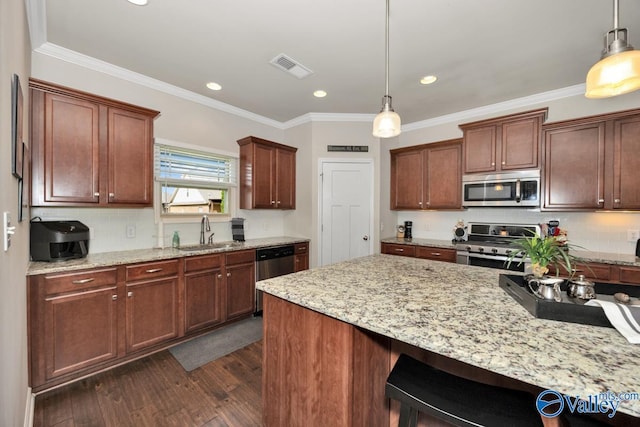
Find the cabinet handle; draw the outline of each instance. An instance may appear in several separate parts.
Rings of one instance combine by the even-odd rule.
[[[281,200],[280,202],[279,200],[275,203],[279,205],[280,203],[281,205]]]
[[[163,270],[162,268],[157,268],[153,269],[150,269],[146,270],[146,273],[155,273],[159,272]]]
[[[133,297],[133,293],[134,292],[131,291],[127,292],[127,297]]]
[[[491,166],[495,166],[495,162],[493,162],[492,161]]]
[[[275,201],[272,200],[271,203],[273,206],[275,203]]]
[[[619,203],[622,201],[619,199],[614,199],[614,203],[618,204]]]
[[[501,163],[502,165],[506,165],[506,161],[502,161]]]
[[[99,197],[100,193],[99,192],[95,192],[94,195],[94,197]]]
[[[223,278],[222,277],[222,274],[218,274],[217,277],[219,279]]]
[[[419,206],[423,206],[421,205],[423,204],[421,200],[419,203]]]
[[[307,247],[300,247],[298,248],[300,252],[308,250],[307,249]]]
[[[231,273],[229,272],[227,272],[226,275],[227,277],[231,277]]]
[[[300,259],[296,258],[295,261],[295,263],[299,263],[300,261]]]
[[[72,283],[75,284],[83,284],[91,282],[95,280],[94,278],[85,278],[87,279],[83,279],[73,280]]]
[[[114,198],[115,196],[115,194],[113,193],[109,193],[109,198]]]
[[[118,296],[117,298],[117,295],[113,294],[115,295],[112,295],[112,299],[113,301],[117,300]]]
[[[441,253],[437,252],[432,252],[431,255],[434,256],[441,256]]]
[[[404,249],[402,248],[396,248],[395,251],[400,252],[404,252]]]

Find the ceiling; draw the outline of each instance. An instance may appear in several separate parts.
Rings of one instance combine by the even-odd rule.
[[[379,110],[384,89],[384,42],[385,0],[150,0],[147,6],[136,6],[125,0],[27,0],[39,4],[45,10],[41,22],[43,34],[48,42],[279,122],[285,122],[308,113],[376,114]],[[590,66],[599,59],[605,33],[613,27],[613,0],[391,0],[390,29],[390,94],[393,98],[393,105],[405,124],[582,84]],[[640,49],[640,0],[620,0],[620,25],[629,29],[631,44]],[[283,53],[313,71],[307,78],[299,79],[271,65],[268,61]],[[438,82],[428,86],[419,84],[420,77],[428,74],[438,75]],[[222,90],[214,92],[204,87],[209,80],[222,84]],[[320,100],[312,95],[315,89],[323,89],[329,94]]]

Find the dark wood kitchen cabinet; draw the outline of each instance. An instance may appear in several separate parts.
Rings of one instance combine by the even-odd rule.
[[[255,250],[245,250],[226,254],[225,265],[226,295],[226,320],[232,320],[253,313],[255,309]]]
[[[185,259],[185,272],[184,276],[185,292],[184,302],[185,318],[185,332],[187,333],[222,323],[224,319],[223,306],[223,287],[225,282],[223,276],[224,254],[190,257]]]
[[[59,273],[32,277],[28,290],[28,299],[33,302],[29,307],[29,320],[30,374],[32,386],[40,385],[70,373],[102,363],[115,360],[119,356],[118,343],[118,306],[117,273],[115,267],[69,273]]]
[[[640,210],[640,176],[637,172],[640,167],[640,159],[637,154],[640,150],[640,110],[632,110],[548,124],[544,126],[544,201],[543,210]]]
[[[151,206],[153,190],[153,121],[159,112],[30,78],[31,112],[32,206]]]
[[[462,205],[461,194],[462,141],[458,139],[391,150],[391,210],[454,209],[461,209]]]
[[[384,241],[381,245],[381,253],[426,259],[455,263],[456,261],[456,253],[455,249],[442,248],[438,247],[418,245],[414,245],[395,243],[385,243]]]
[[[179,336],[178,289],[178,259],[172,260],[130,265],[126,267],[126,352],[134,352]]]
[[[309,269],[309,242],[305,243],[296,243],[294,246],[294,253],[295,251],[294,260],[294,272],[302,271]]]
[[[297,148],[292,147],[252,136],[237,140],[240,147],[240,209],[295,209],[296,175],[296,156]]]
[[[463,132],[464,148],[464,173],[491,173],[525,169],[538,168],[541,136],[541,127],[546,117],[547,108],[458,125]]]

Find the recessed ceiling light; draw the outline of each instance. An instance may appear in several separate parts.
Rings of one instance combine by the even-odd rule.
[[[131,3],[136,5],[143,6],[147,4],[148,2],[148,0],[127,0]]]
[[[326,96],[327,94],[327,92],[323,90],[317,90],[313,92],[313,95],[318,98],[322,98]]]
[[[434,83],[437,79],[437,77],[433,75],[429,75],[421,78],[420,83],[424,85],[426,85]]]
[[[211,90],[218,91],[222,89],[222,86],[219,84],[214,82],[210,82],[206,84],[206,87],[210,89]]]

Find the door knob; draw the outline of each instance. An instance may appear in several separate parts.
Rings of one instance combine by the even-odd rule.
[[[363,239],[364,241],[368,241],[369,238],[368,235],[364,235],[366,236],[363,236]]]

